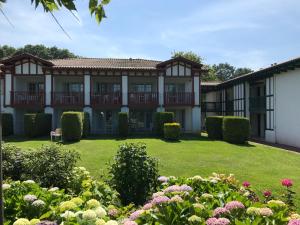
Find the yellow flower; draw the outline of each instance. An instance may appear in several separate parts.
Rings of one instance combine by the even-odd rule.
[[[17,220],[12,224],[15,225],[30,225],[30,221],[29,220],[24,218],[21,218]]]
[[[77,206],[74,202],[70,201],[64,201],[66,202],[62,202],[59,207],[60,212],[66,212],[64,211],[75,209]]]
[[[95,199],[92,199],[87,202],[87,207],[91,209],[92,208],[97,208],[101,206],[100,202]]]
[[[38,219],[31,219],[30,221],[30,225],[35,225],[39,223],[41,221]]]

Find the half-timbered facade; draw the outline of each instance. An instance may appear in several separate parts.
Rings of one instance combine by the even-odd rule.
[[[300,140],[299,136],[300,130],[300,121],[298,117],[300,114],[300,105],[299,101],[300,95],[300,58],[296,58],[282,63],[273,64],[269,67],[220,83],[212,83],[209,85],[202,84],[202,122],[207,115],[231,115],[249,117],[251,125],[251,136],[271,142],[300,147]]]
[[[63,112],[73,110],[90,113],[92,133],[116,133],[118,111],[129,112],[130,127],[133,132],[151,131],[153,127],[153,116],[155,111],[171,111],[175,113],[176,120],[181,123],[184,132],[199,132],[201,128],[200,87],[200,77],[203,72],[202,65],[180,57],[163,62],[154,60],[134,59],[112,59],[82,58],[51,60],[45,60],[29,54],[23,54],[1,60],[1,82],[3,91],[1,95],[3,99],[2,111],[13,114],[15,133],[23,133],[23,118],[25,113],[32,112],[44,112],[52,114],[53,128],[60,127],[60,117]]]

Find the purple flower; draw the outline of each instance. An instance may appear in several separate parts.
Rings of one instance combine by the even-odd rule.
[[[130,215],[129,219],[133,221],[134,220],[136,220],[143,212],[144,214],[144,210],[138,210],[134,212]]]
[[[225,208],[230,211],[237,209],[243,209],[246,207],[243,205],[244,204],[238,201],[232,201],[228,203],[225,205]]]
[[[159,196],[155,198],[150,202],[154,205],[165,203],[169,201],[170,199],[166,196]]]
[[[226,218],[218,218],[220,219],[216,218],[210,218],[206,221],[206,225],[229,225],[230,223],[230,221]]]
[[[185,184],[181,186],[180,187],[181,191],[185,191],[190,192],[188,191],[193,191],[192,187],[189,186]]]
[[[152,203],[148,203],[143,206],[143,210],[148,210],[152,208],[153,207]]]
[[[300,219],[293,219],[289,221],[288,225],[300,225]]]
[[[114,217],[118,215],[118,210],[114,208],[108,210],[108,215]]]
[[[165,183],[168,182],[169,178],[165,176],[160,176],[158,179],[158,181],[163,182],[161,183]]]
[[[222,207],[220,207],[216,208],[213,212],[213,215],[214,217],[218,217],[225,214],[229,213],[229,212],[226,208]]]
[[[174,185],[167,187],[164,191],[165,193],[176,192],[180,192],[181,191],[181,187],[178,185]]]

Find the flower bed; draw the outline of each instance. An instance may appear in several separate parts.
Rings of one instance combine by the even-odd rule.
[[[269,191],[264,191],[264,198],[260,200],[257,195],[252,189],[250,182],[243,182],[241,186],[233,175],[226,176],[219,174],[214,174],[207,179],[197,175],[191,178],[159,177],[160,184],[159,191],[153,194],[143,206],[135,208],[133,205],[121,206],[117,194],[103,182],[93,180],[84,168],[75,168],[80,177],[80,185],[76,184],[76,194],[71,194],[57,188],[43,188],[31,180],[22,182],[18,181],[7,182],[3,185],[5,202],[5,216],[7,224],[22,225],[67,224],[123,225],[162,224],[167,225],[171,224],[230,225],[253,225],[258,224],[295,225],[300,224],[300,216],[295,211],[293,200],[292,181],[287,179],[282,181],[285,193],[281,201]]]

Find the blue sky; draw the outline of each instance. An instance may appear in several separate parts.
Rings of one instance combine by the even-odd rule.
[[[78,8],[78,16],[81,22],[76,21],[72,15],[66,11],[56,13],[58,19],[71,36],[71,40],[63,33],[49,14],[45,14],[41,8],[35,10],[30,0],[8,0],[3,9],[14,25],[13,29],[0,14],[0,45],[6,44],[18,47],[28,44],[44,44],[48,46],[56,46],[69,49],[76,54],[88,57],[146,58],[164,60],[169,59],[171,54],[174,50],[193,51],[205,58],[206,63],[212,64],[222,62],[227,62],[238,67],[246,66],[255,69],[277,62],[300,56],[300,0],[294,0],[168,0],[113,0],[106,8],[107,18],[99,26],[88,12],[88,0],[77,0]]]

